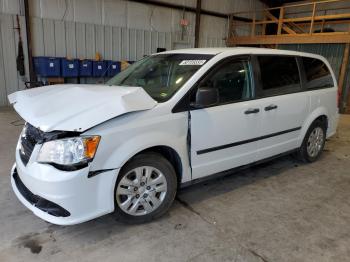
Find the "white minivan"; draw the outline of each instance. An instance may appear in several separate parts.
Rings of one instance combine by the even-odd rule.
[[[169,51],[145,57],[117,75],[104,85],[55,85],[20,91],[10,95],[9,100],[26,123],[20,136],[16,151],[16,162],[11,171],[11,181],[14,192],[22,203],[41,218],[54,224],[67,225],[80,223],[113,212],[118,220],[132,223],[140,223],[159,217],[167,211],[173,202],[178,188],[255,163],[267,160],[285,153],[296,152],[303,161],[312,162],[319,158],[327,138],[336,132],[338,115],[336,78],[328,62],[321,56],[299,52],[256,48],[209,48]]]

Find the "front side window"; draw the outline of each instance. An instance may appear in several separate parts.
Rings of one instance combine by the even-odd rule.
[[[329,70],[325,63],[318,59],[313,58],[303,57],[302,59],[305,73],[306,77],[306,89],[323,88],[331,87],[335,86],[333,80],[333,79]]]
[[[299,73],[297,63],[295,58],[290,56],[259,56],[258,61],[260,68],[262,89],[265,94],[281,94],[299,91],[301,87]]]
[[[186,82],[190,77],[210,59],[214,56],[210,55],[194,54],[160,54],[145,58],[133,64],[107,82],[108,85],[129,86],[136,86],[141,87],[154,99],[159,102],[164,102],[171,98]]]
[[[252,97],[251,90],[251,80],[249,62],[241,60],[236,60],[227,62],[219,67],[203,81],[199,85],[199,87],[210,87],[218,89],[219,97],[219,103],[223,104],[245,100],[246,100]]]

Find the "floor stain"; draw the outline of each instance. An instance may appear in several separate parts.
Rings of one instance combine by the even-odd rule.
[[[184,225],[180,223],[178,224],[176,224],[174,228],[176,230],[182,230],[186,228],[186,225]]]
[[[16,244],[20,247],[28,248],[34,254],[39,254],[42,250],[42,246],[40,243],[39,238],[39,234],[37,233],[28,233],[30,234],[26,234],[20,237],[15,240]]]
[[[38,254],[42,251],[42,247],[38,242],[37,240],[33,239],[29,239],[29,240],[23,243],[23,245],[25,248],[29,248],[32,253],[34,254]]]

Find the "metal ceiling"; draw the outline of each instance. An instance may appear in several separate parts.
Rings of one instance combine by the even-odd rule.
[[[259,0],[264,3],[268,6],[271,7],[275,7],[282,6],[284,4],[296,2],[299,2],[303,0]]]

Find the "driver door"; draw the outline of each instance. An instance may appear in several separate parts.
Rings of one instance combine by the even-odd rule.
[[[198,109],[191,109],[191,151],[192,179],[196,179],[256,161],[257,151],[257,143],[254,139],[259,136],[260,118],[261,107],[258,100],[253,100],[254,96],[254,90],[252,72],[249,57],[227,59],[214,68],[199,84],[196,88],[206,87],[217,88],[219,95],[219,103],[214,106]],[[195,103],[195,95],[191,97],[192,103]]]

